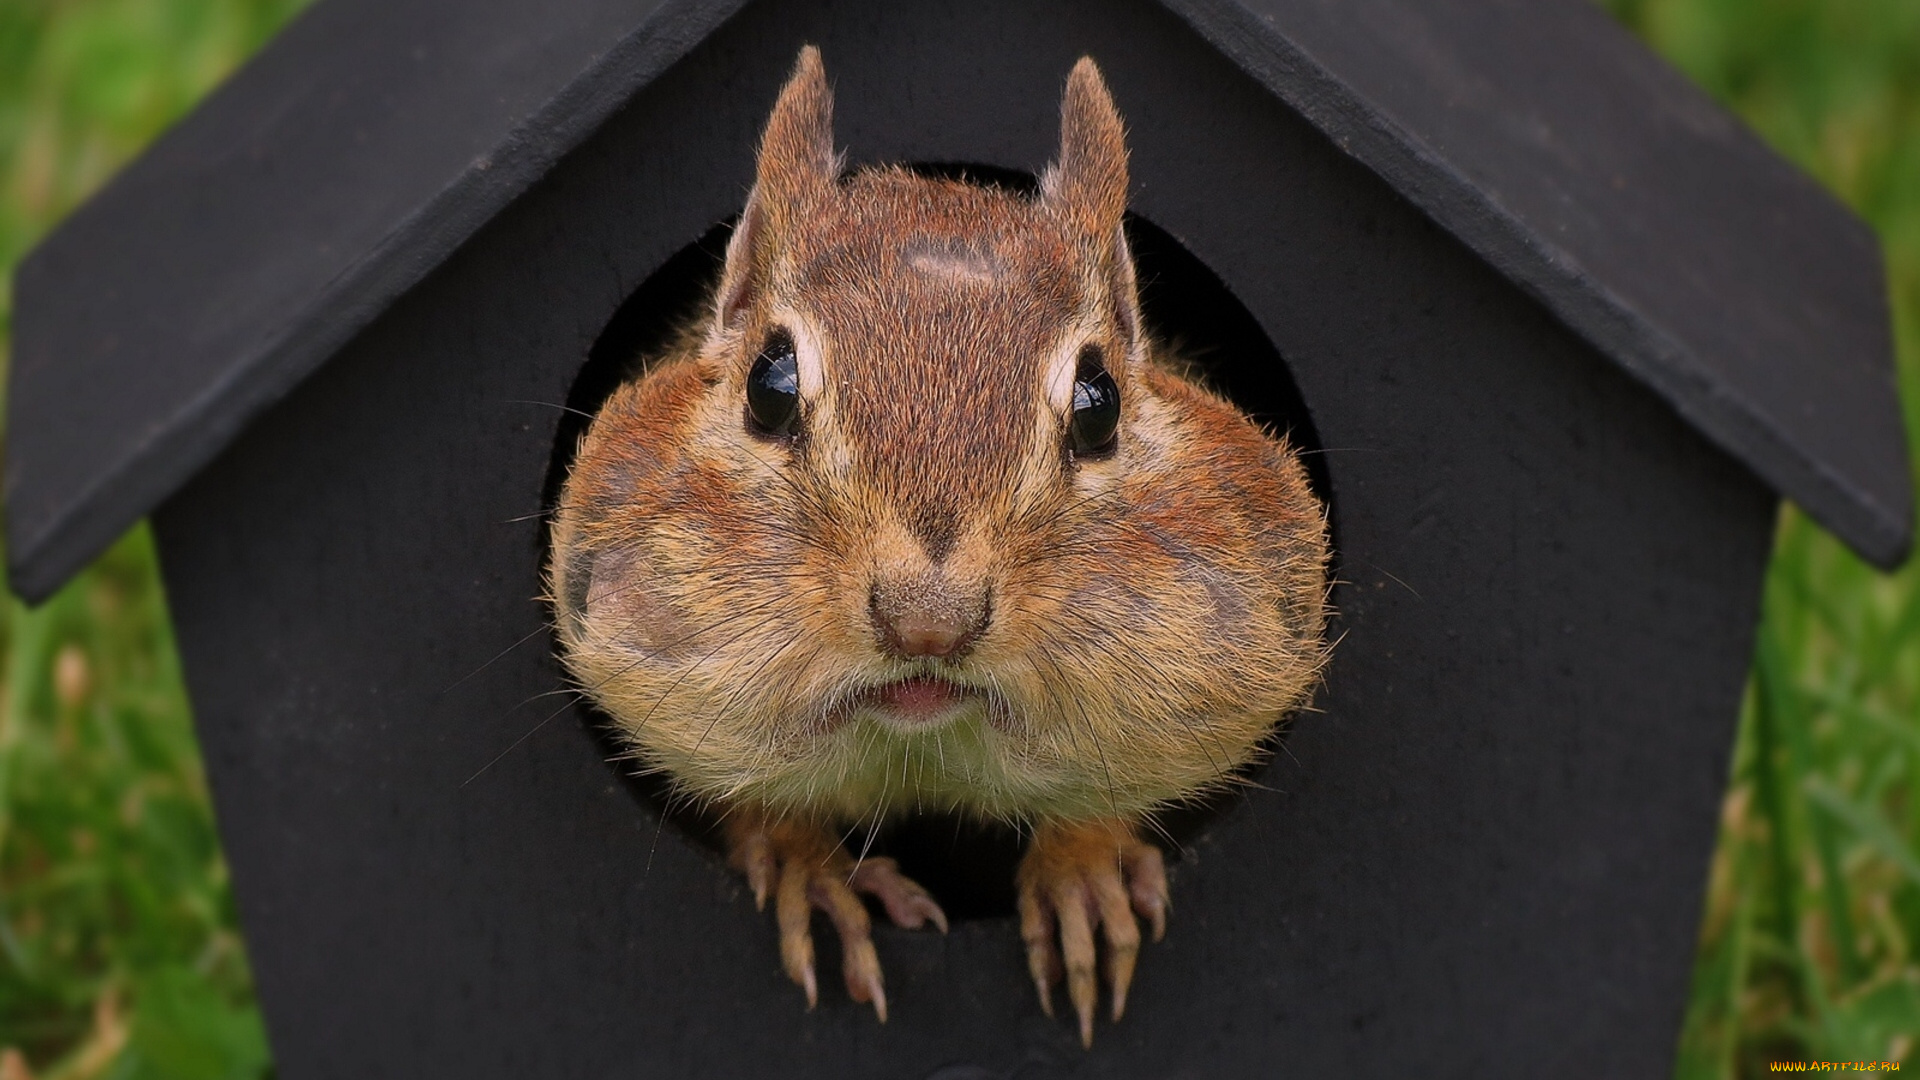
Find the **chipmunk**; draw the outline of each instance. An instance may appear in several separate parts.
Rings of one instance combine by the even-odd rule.
[[[784,970],[817,1003],[811,913],[823,910],[839,934],[847,992],[886,1019],[888,1005],[863,893],[903,927],[947,926],[939,903],[887,858],[854,858],[841,830],[924,809],[1016,823],[1032,837],[1015,876],[1020,928],[1043,1010],[1063,977],[1088,1046],[1099,994],[1095,936],[1102,937],[1113,1021],[1123,1015],[1145,921],[1158,941],[1171,904],[1162,853],[1142,835],[1150,811],[1219,788],[1309,691],[1322,662],[1328,563],[1325,516],[1294,450],[1181,373],[1145,328],[1123,223],[1129,178],[1122,122],[1095,62],[1079,60],[1063,95],[1060,153],[1031,195],[883,166],[842,175],[821,55],[807,46],[775,104],[711,307],[698,326],[608,399],[581,440],[554,519],[548,581],[564,664],[648,765],[723,815],[726,849],[762,908],[774,898]]]

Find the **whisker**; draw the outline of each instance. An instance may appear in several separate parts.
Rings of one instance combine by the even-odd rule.
[[[888,803],[887,790],[883,784],[883,793],[876,806],[872,825],[868,831],[860,851],[856,858],[848,879],[849,884],[867,856],[878,832]]]
[[[1377,571],[1405,589],[1417,599],[1424,599],[1413,587],[1397,576],[1369,560],[1360,559],[1357,560]]]
[[[506,399],[505,403],[510,404],[529,405],[560,410],[590,420],[596,419],[596,415],[582,410],[561,404],[536,400],[522,399]]]
[[[752,676],[742,682],[747,682],[756,677],[783,652],[806,633],[804,625],[777,648],[770,651],[768,655],[754,671]],[[690,756],[697,755],[707,737],[721,718],[728,714],[724,707],[715,710],[715,714],[690,752]]]
[[[459,785],[462,790],[524,743],[552,720],[572,707],[576,702],[568,702],[542,719],[531,729],[522,735]]]
[[[450,692],[476,676],[490,666],[529,641],[545,632],[548,628],[544,623],[505,648],[475,669],[440,691],[436,698],[441,698]]]

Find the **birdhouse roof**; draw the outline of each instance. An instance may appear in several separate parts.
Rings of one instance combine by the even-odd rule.
[[[9,573],[19,594],[42,598],[217,455],[261,411],[284,396],[623,105],[741,7],[745,0],[323,0],[73,215],[18,267],[5,471]],[[1700,431],[1879,565],[1899,563],[1911,545],[1913,485],[1897,396],[1881,257],[1871,230],[1585,0],[1162,0],[1221,54],[1685,416]]]

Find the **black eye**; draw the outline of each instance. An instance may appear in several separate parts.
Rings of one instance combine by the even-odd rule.
[[[1117,385],[1105,367],[1101,349],[1090,344],[1080,353],[1072,395],[1072,410],[1069,426],[1069,444],[1075,456],[1100,456],[1112,452],[1120,413],[1120,403]]]
[[[783,437],[792,434],[799,410],[799,394],[797,356],[792,338],[783,329],[771,333],[750,369],[746,386],[747,408],[751,426],[764,435]]]

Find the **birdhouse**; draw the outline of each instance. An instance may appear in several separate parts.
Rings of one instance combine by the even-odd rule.
[[[22,597],[42,599],[142,515],[150,516],[260,996],[283,1077],[910,1076],[1519,1075],[1650,1076],[1670,1068],[1778,499],[1791,498],[1873,562],[1895,565],[1911,542],[1913,505],[1877,247],[1868,229],[1585,1],[991,0],[965,5],[812,0],[489,3],[323,0],[60,228],[20,268],[5,450],[9,574]],[[625,773],[591,712],[566,695],[541,598],[545,511],[587,412],[702,300],[751,182],[760,128],[802,44],[818,44],[835,87],[837,140],[853,163],[892,162],[1019,188],[1054,155],[1062,83],[1080,55],[1096,58],[1129,125],[1133,243],[1150,324],[1182,345],[1243,408],[1306,446],[1333,528],[1337,644],[1312,708],[1232,798],[1170,826],[1174,917],[1166,940],[1144,949],[1127,1015],[1083,1050],[1070,1023],[1040,1014],[1008,902],[962,872],[926,879],[959,916],[948,934],[876,929],[892,1012],[886,1024],[830,986],[811,1012],[782,974],[771,923],[717,853]],[[969,866],[937,831],[896,841],[901,859]]]

